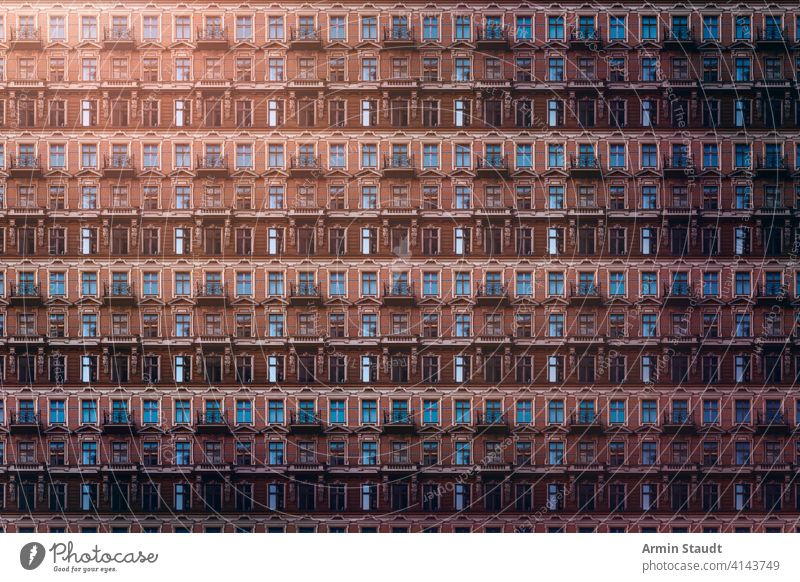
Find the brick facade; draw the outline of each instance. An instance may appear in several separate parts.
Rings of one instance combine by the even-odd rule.
[[[0,365],[0,526],[6,531],[371,531],[794,531],[800,502],[798,421],[796,221],[798,214],[800,27],[789,3],[754,13],[745,5],[695,11],[672,4],[602,7],[470,2],[454,4],[322,3],[290,5],[218,3],[6,4],[0,13],[0,195]]]

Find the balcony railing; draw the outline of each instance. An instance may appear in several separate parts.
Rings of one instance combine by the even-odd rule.
[[[694,34],[690,27],[686,26],[676,26],[671,28],[665,27],[663,30],[663,35],[665,42],[679,42],[683,43],[688,42],[694,42],[695,39]]]
[[[594,411],[579,411],[579,412],[571,414],[569,421],[569,425],[579,427],[600,426],[602,423],[600,414]]]
[[[584,27],[577,27],[572,30],[570,34],[570,41],[575,42],[599,42],[601,39],[601,28]]]
[[[777,155],[768,155],[766,156],[759,156],[757,159],[757,169],[762,170],[784,170],[788,169],[788,158]]]
[[[40,285],[32,283],[22,282],[20,283],[10,285],[10,293],[11,297],[32,298],[41,298],[41,290]]]
[[[320,413],[314,411],[300,410],[292,413],[290,417],[290,425],[304,427],[320,427],[323,421]]]
[[[320,169],[320,161],[319,156],[307,154],[302,154],[291,157],[291,169],[316,170]]]
[[[479,42],[503,42],[509,40],[508,27],[497,25],[489,25],[482,27],[480,26],[476,27],[476,40]]]
[[[477,156],[477,169],[494,170],[505,170],[508,166],[506,156],[499,154],[492,154],[484,156]]]
[[[135,39],[134,29],[130,27],[118,26],[113,26],[104,28],[104,39],[109,42],[133,42]]]
[[[40,29],[32,26],[20,26],[12,30],[12,39],[15,41],[40,41]]]
[[[665,156],[663,161],[664,169],[685,170],[693,167],[693,161],[691,156],[687,154],[676,154],[671,156]]]
[[[476,426],[506,426],[508,423],[508,419],[504,413],[497,411],[488,411],[484,413],[476,413]]]
[[[599,283],[579,282],[580,283],[570,285],[570,294],[572,297],[583,298],[601,298],[601,287]]]
[[[222,155],[206,154],[197,157],[197,168],[204,170],[227,170],[228,166],[226,158]]]
[[[104,424],[109,425],[128,426],[134,424],[134,416],[132,412],[125,410],[112,410],[112,411],[104,413]]]
[[[198,28],[196,32],[198,42],[227,42],[227,32],[223,27],[217,26],[209,26],[204,28]]]
[[[221,283],[198,283],[196,287],[196,293],[197,297],[206,298],[222,298],[226,296],[226,286]]]
[[[132,284],[119,282],[113,282],[109,285],[108,283],[104,284],[104,294],[106,297],[119,298],[132,298],[134,295],[134,288]]]
[[[413,27],[402,25],[391,26],[384,27],[384,41],[395,42],[405,41],[406,42],[410,42],[414,40],[414,31]]]
[[[408,170],[414,168],[414,161],[413,156],[405,154],[392,154],[384,157],[384,169],[395,169]]]
[[[384,425],[405,426],[414,425],[414,415],[413,411],[405,411],[395,410],[384,412],[383,417],[383,421]]]
[[[320,297],[321,293],[320,286],[314,283],[300,283],[292,285],[290,290],[291,296],[298,297]]]
[[[414,285],[413,283],[394,282],[396,283],[386,284],[384,286],[384,295],[388,297],[409,298],[415,296]]]
[[[786,28],[770,27],[763,28],[759,27],[758,29],[756,38],[758,42],[786,42],[789,38],[788,32]]]
[[[663,424],[672,426],[681,425],[694,425],[694,415],[686,411],[675,410],[663,414]]]
[[[30,426],[39,424],[39,415],[37,412],[24,410],[24,411],[12,412],[10,416],[10,425],[26,425]]]
[[[227,421],[226,417],[222,411],[214,410],[207,410],[203,412],[198,412],[197,417],[197,424],[202,426],[205,425],[227,425]]]
[[[689,298],[694,297],[695,293],[694,292],[693,286],[688,283],[682,282],[674,282],[664,285],[664,292],[665,296],[675,298]]]
[[[134,169],[134,165],[133,158],[126,154],[112,154],[104,157],[104,168],[108,170],[130,170]]]
[[[778,410],[780,411],[771,411],[763,413],[764,414],[759,413],[757,419],[757,426],[770,426],[781,427],[788,426],[789,422],[789,417],[785,412]]]
[[[484,284],[479,284],[477,288],[477,297],[496,298],[506,297],[508,293],[507,289],[507,285],[500,283],[488,283]]]
[[[788,298],[789,294],[789,289],[780,283],[768,283],[764,285],[758,285],[756,288],[756,297],[775,299],[780,298]]]
[[[599,157],[592,154],[578,154],[570,157],[570,169],[581,170],[596,170],[600,169],[600,162]]]
[[[17,156],[11,156],[10,161],[10,167],[14,169],[37,170],[41,168],[39,156],[31,154],[22,154]]]
[[[320,42],[321,38],[320,30],[318,28],[310,27],[301,27],[297,28],[292,28],[290,32],[290,40],[296,42]]]

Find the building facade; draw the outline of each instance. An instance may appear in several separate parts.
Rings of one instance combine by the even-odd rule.
[[[6,2],[0,9],[0,525],[4,531],[257,531],[318,532],[795,531],[800,513],[798,351],[797,218],[800,214],[800,13],[788,2],[757,11],[747,4],[533,4],[522,2],[390,3]]]

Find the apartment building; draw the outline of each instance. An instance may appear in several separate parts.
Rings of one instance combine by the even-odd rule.
[[[5,3],[0,12],[0,528],[6,531],[496,532],[795,531],[800,515],[800,391],[800,269],[796,262],[800,189],[800,13],[792,3],[775,2],[768,11],[730,3],[701,8],[677,4],[406,3],[133,2]]]

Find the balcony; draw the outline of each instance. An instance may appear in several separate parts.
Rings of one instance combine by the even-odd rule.
[[[384,28],[383,43],[384,47],[391,48],[407,49],[416,47],[415,32],[413,27],[405,26],[388,26]]]
[[[662,423],[662,428],[664,432],[675,433],[692,433],[696,431],[697,427],[694,419],[694,415],[687,412],[674,410],[670,413],[664,413]]]
[[[675,178],[680,177],[689,177],[694,175],[695,169],[692,157],[687,154],[679,154],[671,156],[665,156],[663,159],[663,170],[665,177]]]
[[[37,432],[41,430],[41,425],[39,415],[38,413],[31,411],[20,411],[15,413],[11,411],[10,416],[9,428],[13,432],[26,432],[33,431]]]
[[[476,169],[479,176],[487,177],[499,174],[502,175],[508,173],[508,168],[507,157],[499,154],[492,154],[485,156],[477,155],[476,165]]]
[[[197,283],[196,288],[195,297],[198,302],[226,302],[228,298],[226,285],[219,283]]]
[[[490,474],[494,476],[499,477],[504,474],[511,473],[513,469],[513,465],[504,461],[501,454],[492,453],[482,460],[476,468],[479,473],[485,475]]]
[[[320,173],[321,169],[320,158],[316,155],[302,154],[291,157],[289,170],[291,175],[298,176],[314,176]]]
[[[307,411],[292,412],[289,424],[290,431],[296,433],[315,433],[323,431],[324,426],[322,418],[318,413]]]
[[[227,32],[223,27],[215,26],[204,27],[198,28],[196,32],[196,41],[199,48],[222,48],[227,46],[229,41]]]
[[[211,154],[207,154],[196,157],[196,171],[198,175],[211,175],[224,176],[228,174],[229,166],[225,157],[221,155]]]
[[[388,344],[395,346],[395,347],[410,346],[414,345],[418,343],[418,336],[407,332],[403,333],[393,333],[383,336],[382,342]]]
[[[140,336],[128,333],[123,334],[119,332],[113,332],[103,338],[103,342],[114,345],[123,346],[127,345],[128,346],[138,344],[140,341]]]
[[[674,282],[671,284],[664,284],[663,291],[665,300],[680,301],[691,301],[697,298],[697,294],[693,286],[687,283],[681,282]]]
[[[42,302],[41,286],[33,283],[22,282],[17,284],[11,283],[10,286],[10,299],[12,303],[22,303],[28,305]]]
[[[103,430],[108,433],[118,432],[125,433],[130,433],[136,430],[136,426],[133,413],[125,410],[113,410],[110,412],[105,412],[103,420]]]
[[[316,92],[325,88],[327,82],[325,79],[316,77],[300,77],[296,78],[293,78],[288,81],[288,88],[290,89],[303,91],[303,90]]]
[[[312,459],[302,459],[295,463],[288,466],[288,471],[294,473],[301,473],[305,474],[316,473],[322,473],[325,469],[325,465]]]
[[[229,344],[231,340],[231,336],[226,334],[221,333],[221,331],[216,331],[212,333],[204,333],[197,337],[198,343],[207,345],[209,344],[214,345]]]
[[[198,431],[207,432],[227,432],[230,430],[230,426],[226,417],[225,414],[217,410],[207,410],[204,412],[198,412],[197,416],[196,425]]]
[[[41,47],[41,36],[39,28],[31,26],[23,26],[11,29],[11,48],[34,49]]]
[[[291,302],[296,303],[313,303],[321,300],[322,296],[321,286],[315,283],[300,283],[296,284],[292,284],[290,288],[290,293],[289,297]]]
[[[569,42],[572,47],[577,48],[585,48],[593,50],[603,46],[601,28],[584,27],[577,27],[570,31]]]
[[[46,80],[27,76],[23,78],[9,79],[8,82],[9,87],[17,89],[25,89],[29,90],[46,88]]]
[[[113,154],[104,156],[103,163],[103,172],[105,176],[122,176],[134,174],[136,170],[133,158],[126,154]]]
[[[322,37],[320,29],[312,27],[300,27],[290,29],[290,37],[289,44],[290,48],[313,50],[321,47],[322,41]]]
[[[133,303],[136,301],[136,297],[133,285],[127,283],[113,282],[111,284],[105,283],[103,287],[103,299],[106,304],[120,305],[124,304]]]
[[[416,424],[414,420],[414,415],[413,411],[393,411],[389,412],[384,412],[383,419],[383,424],[384,432],[403,433],[412,433],[416,431]]]
[[[132,48],[136,45],[135,33],[133,27],[121,26],[113,26],[104,28],[103,42],[106,48],[116,48],[127,49]]]
[[[756,421],[756,432],[763,434],[784,434],[789,432],[789,416],[783,411],[770,411],[772,412],[758,413]]]
[[[768,458],[766,463],[758,464],[755,465],[755,472],[758,473],[792,473],[792,467],[791,463],[785,463],[782,459],[778,458],[772,461],[771,462]]]
[[[759,177],[783,175],[788,174],[789,166],[787,158],[776,155],[769,155],[765,156],[759,156],[756,161],[756,173]]]
[[[580,154],[571,156],[570,157],[569,171],[572,175],[585,177],[594,176],[598,176],[602,174],[602,171],[599,157],[592,154]]]
[[[383,171],[385,176],[413,176],[415,172],[414,157],[406,154],[393,154],[388,156],[384,156],[383,163]]]
[[[480,27],[476,27],[476,46],[480,49],[489,49],[502,50],[508,46],[509,42],[509,32],[507,27],[495,25],[491,26]]]
[[[385,464],[381,467],[381,471],[387,473],[399,473],[414,474],[418,473],[420,468],[419,465],[408,462],[392,461],[392,462]]]
[[[30,154],[24,154],[16,156],[11,156],[9,162],[9,170],[12,176],[25,176],[32,177],[41,173],[42,170],[40,160],[38,156]]]
[[[773,76],[773,77],[758,79],[755,80],[756,86],[764,89],[767,94],[771,91],[783,88],[789,88],[792,84],[792,80],[790,79],[779,76]]]
[[[476,414],[476,428],[479,433],[485,433],[508,432],[510,428],[506,415],[499,412],[492,412],[480,413],[480,412]]]
[[[577,284],[571,283],[569,296],[570,300],[582,303],[590,301],[598,301],[602,300],[601,285],[596,283],[580,282]]]
[[[7,342],[10,344],[33,345],[37,344],[42,345],[45,343],[45,337],[35,333],[31,330],[23,330],[14,335],[8,336]]]
[[[569,419],[569,427],[572,432],[579,433],[602,432],[604,428],[599,414],[592,412],[577,412],[579,413],[572,414]]]
[[[665,48],[678,49],[687,49],[696,46],[696,38],[692,29],[687,26],[680,26],[671,28],[667,27],[663,28],[663,43]]]
[[[418,88],[420,83],[419,79],[402,75],[401,77],[394,77],[386,79],[382,79],[380,82],[381,89],[387,90],[397,94],[402,94],[403,93],[410,94],[412,90]]]
[[[790,292],[789,288],[784,286],[779,283],[768,283],[764,285],[760,284],[756,286],[756,291],[755,296],[758,301],[762,301],[766,303],[779,303],[788,302],[790,299]]]
[[[398,303],[413,303],[416,298],[414,284],[412,283],[395,282],[390,284],[385,284],[383,290],[383,297],[385,302]]]
[[[758,47],[765,48],[771,48],[775,49],[782,48],[789,43],[789,36],[787,28],[767,27],[757,27],[756,43]]]
[[[491,283],[481,284],[483,283],[477,285],[476,296],[476,301],[480,303],[486,303],[491,304],[500,303],[508,300],[509,296],[507,284],[497,283]]]

